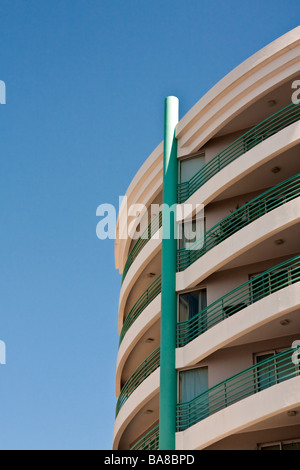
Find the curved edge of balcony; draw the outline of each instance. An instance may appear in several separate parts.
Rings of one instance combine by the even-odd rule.
[[[159,392],[160,382],[160,368],[157,368],[151,375],[145,379],[142,383],[132,394],[127,400],[122,407],[116,418],[114,426],[113,435],[113,450],[118,450],[118,446],[123,433],[126,427],[142,407]]]
[[[160,318],[161,308],[161,294],[159,294],[145,309],[134,322],[126,333],[120,345],[117,357],[116,380],[116,384],[115,388],[116,392],[116,396],[118,397],[121,391],[121,378],[124,365],[128,357],[141,338],[152,325]]]
[[[201,208],[199,201],[205,206],[213,201],[217,197],[229,188],[233,184],[237,182],[261,166],[274,158],[280,154],[286,151],[300,143],[300,122],[296,122],[260,143],[250,150],[246,152],[221,170],[210,179],[183,203],[178,205],[177,216],[177,221],[180,221],[180,216],[189,217],[188,208],[190,204],[192,208]],[[183,211],[183,206],[186,209]]]
[[[176,290],[179,292],[196,286],[200,282],[217,270],[225,266],[231,261],[273,235],[299,222],[300,218],[300,198],[299,196],[257,219],[228,238],[213,248],[197,260],[183,271],[176,274]]]
[[[176,136],[179,143],[179,157],[193,153],[200,148],[234,117],[250,105],[273,89],[277,84],[287,80],[299,72],[299,55],[300,27],[298,26],[271,43],[240,64],[223,78],[202,97],[187,113],[180,121],[177,126]]]
[[[251,332],[290,312],[300,308],[300,295],[299,282],[278,291],[258,301],[233,315],[233,316],[222,321],[183,347],[176,349],[176,368],[179,369],[192,366],[204,359],[219,349],[228,346],[233,342]]]
[[[267,419],[288,411],[300,405],[300,377],[298,376],[259,392],[236,403],[212,415],[184,431],[176,433],[176,450],[201,450],[231,435],[242,431],[246,431],[249,427],[260,423]]]
[[[130,244],[130,240],[124,230],[126,229],[128,221],[127,218],[127,208],[134,204],[139,203],[144,204],[146,207],[149,203],[162,188],[163,180],[163,142],[161,142],[140,168],[133,179],[128,188],[125,195],[127,199],[127,206],[124,199],[122,202],[117,219],[115,247],[115,265],[121,274],[125,265]]]
[[[157,253],[161,250],[162,242],[162,227],[143,248],[136,258],[133,262],[128,271],[121,288],[119,300],[119,313],[118,324],[119,334],[120,334],[123,326],[124,318],[124,311],[127,299],[133,286],[150,260],[154,258]]]
[[[128,216],[127,220],[122,224],[124,229],[128,231],[128,235],[125,231],[122,235],[121,244],[122,242],[122,250],[120,251],[121,259],[119,260],[121,264],[119,266],[119,273],[123,274],[126,264],[126,263],[131,251],[130,248],[132,240],[135,234],[140,221],[139,217],[132,216]],[[149,194],[147,198],[145,198],[144,202],[137,202],[137,204],[141,204],[148,208],[157,195],[162,192],[162,171],[154,180],[151,188],[151,194]],[[130,231],[128,230],[130,226]]]

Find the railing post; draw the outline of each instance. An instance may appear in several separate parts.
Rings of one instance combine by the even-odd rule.
[[[224,300],[222,297],[221,302],[222,314],[222,318],[223,320],[226,319],[226,316],[224,308]]]
[[[159,450],[175,450],[176,416],[177,392],[177,375],[175,361],[176,337],[177,311],[176,280],[176,264],[177,242],[175,230],[176,214],[167,208],[175,207],[177,200],[178,168],[177,153],[177,143],[175,135],[176,126],[178,122],[179,103],[177,98],[172,96],[165,99],[164,156],[163,181],[163,228],[162,251],[162,268],[161,317],[161,345],[160,388],[159,421],[160,430],[159,435]]]
[[[228,405],[227,400],[227,385],[225,381],[224,386],[224,395],[225,407],[229,406]]]

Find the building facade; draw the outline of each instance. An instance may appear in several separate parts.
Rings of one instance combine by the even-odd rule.
[[[170,97],[165,100],[165,137],[139,170],[128,189],[126,203],[121,206],[118,219],[115,253],[116,267],[122,275],[118,321],[120,338],[116,374],[117,407],[113,438],[113,450],[158,449],[162,450],[243,449],[300,449],[300,377],[299,373],[300,311],[300,104],[294,99],[300,86],[300,26],[275,41],[245,61],[214,86],[182,119],[178,120],[178,99]],[[168,224],[168,207],[176,204],[175,224]],[[138,204],[144,209],[138,217],[127,209]]]

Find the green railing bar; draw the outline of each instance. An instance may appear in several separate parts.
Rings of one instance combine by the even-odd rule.
[[[117,402],[116,409],[116,417],[124,404],[131,395],[143,381],[159,367],[160,363],[160,348],[157,348],[141,363],[127,381],[123,387]]]
[[[142,437],[130,450],[135,450],[133,451],[142,450],[158,450],[159,448],[159,425],[157,425],[153,428]]]
[[[233,212],[205,233],[203,237],[194,242],[190,247],[177,250],[177,272],[183,271],[194,262],[215,246],[255,220],[276,208],[297,197],[300,195],[300,172],[292,177],[271,188]]]
[[[194,175],[188,182],[178,184],[178,203],[183,203],[198,189],[223,168],[243,154],[261,142],[300,119],[300,106],[291,103],[291,104],[267,118],[237,139],[217,155]]]
[[[218,323],[268,295],[296,282],[300,281],[300,255],[298,255],[273,267],[256,276],[251,279],[214,302],[201,311],[191,319],[178,323],[177,328],[177,347],[182,347]]]
[[[131,251],[127,259],[124,269],[122,277],[122,284],[130,267],[138,255],[144,247],[157,231],[161,228],[162,224],[162,211],[156,215],[143,233],[136,242]]]
[[[159,275],[149,286],[139,298],[130,311],[125,320],[123,325],[122,330],[120,335],[119,344],[120,345],[126,333],[130,327],[135,321],[138,317],[145,309],[161,292],[161,275]]]
[[[177,432],[182,431],[213,414],[245,398],[272,386],[299,375],[299,367],[293,363],[292,356],[294,352],[300,350],[300,348],[292,348],[275,355],[263,361],[224,381],[198,396],[189,402],[177,404]]]

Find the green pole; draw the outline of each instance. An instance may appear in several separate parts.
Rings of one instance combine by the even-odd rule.
[[[176,227],[176,213],[169,209],[176,206],[177,200],[178,167],[177,156],[177,141],[175,137],[175,131],[179,114],[179,102],[176,97],[170,96],[165,99],[164,149],[163,188],[163,229],[162,252],[162,281],[161,304],[161,332],[160,355],[160,393],[159,416],[159,450],[175,450],[176,416],[177,390],[177,376],[175,362],[176,336],[177,310],[176,281],[176,260],[177,240],[175,231]]]

